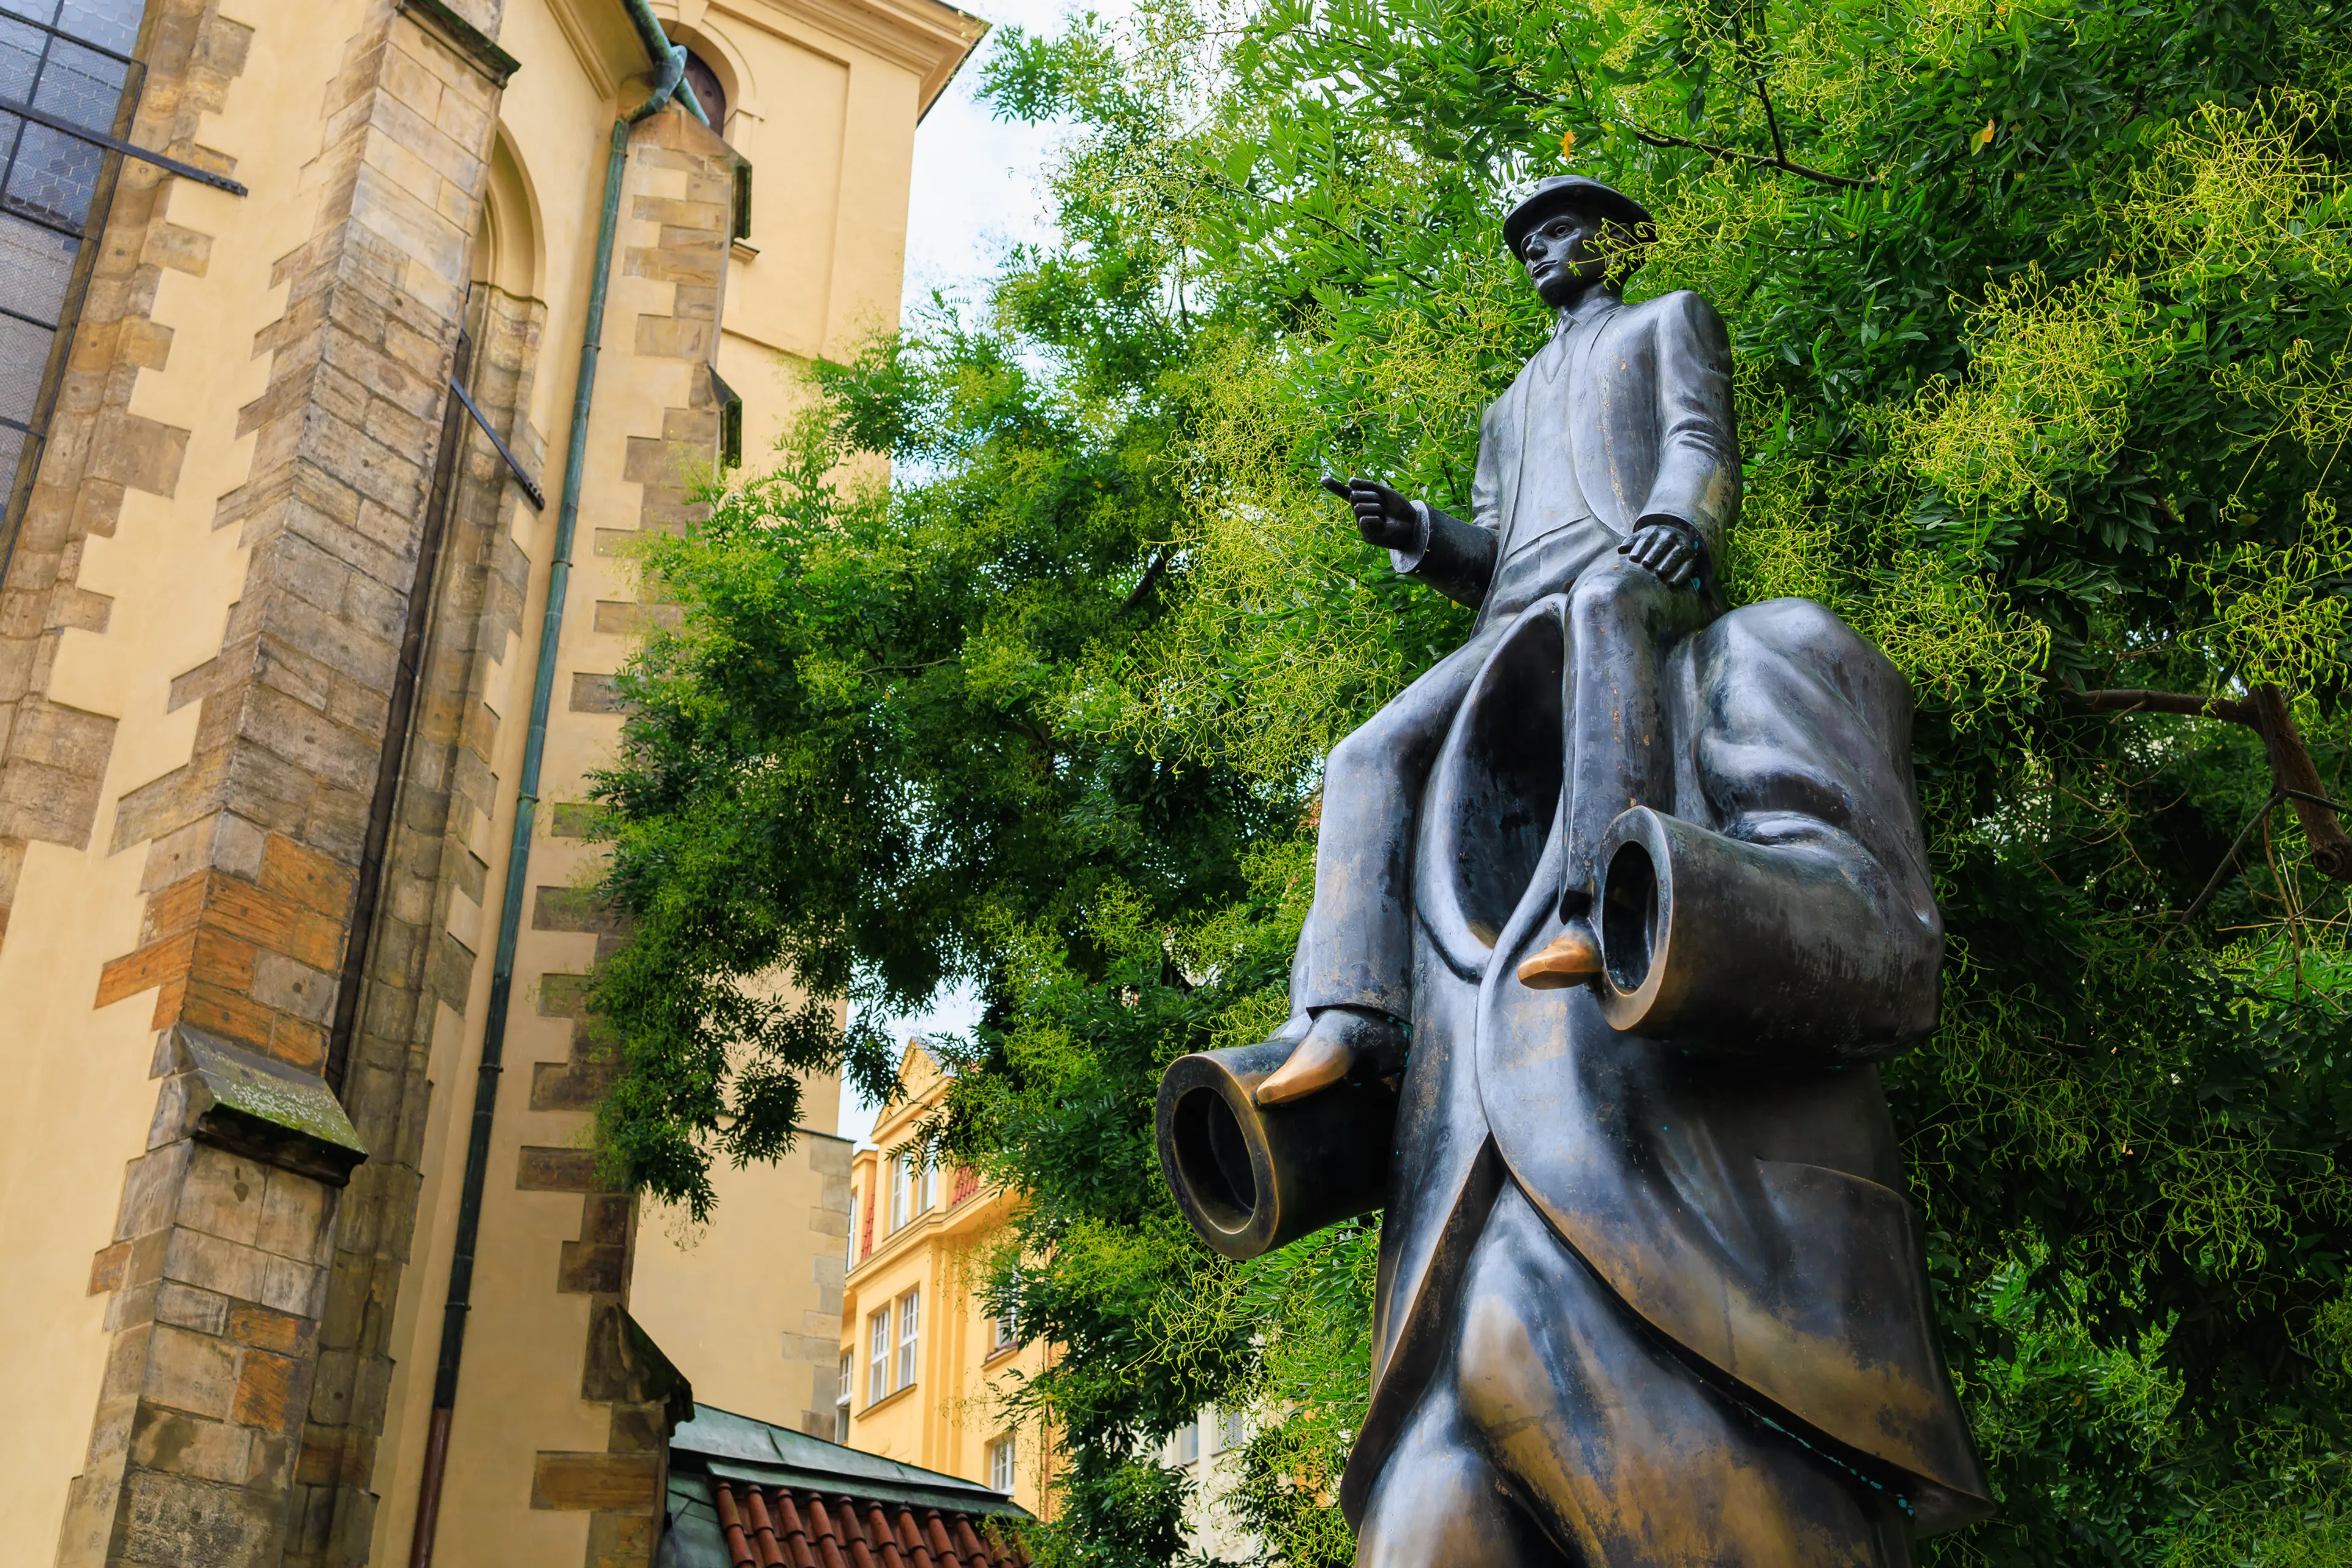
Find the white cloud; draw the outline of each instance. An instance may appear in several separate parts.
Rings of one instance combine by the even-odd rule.
[[[1008,27],[1049,36],[1060,30],[1069,16],[1089,9],[1114,17],[1128,10],[1122,3],[1087,7],[1069,0],[967,0],[995,28],[917,128],[903,300],[908,308],[927,302],[934,289],[975,303],[1004,252],[1013,245],[1047,239],[1053,232],[1042,180],[1045,162],[1067,132],[1065,127],[1003,122],[976,100],[984,66]]]

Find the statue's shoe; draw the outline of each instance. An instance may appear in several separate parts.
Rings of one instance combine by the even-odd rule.
[[[1339,1081],[1361,1063],[1379,1072],[1396,1070],[1405,1055],[1406,1031],[1394,1019],[1350,1005],[1326,1006],[1313,1015],[1313,1022],[1283,1065],[1258,1086],[1255,1097],[1259,1106],[1273,1106],[1297,1100]]]
[[[1521,984],[1534,989],[1556,989],[1593,983],[1603,970],[1598,942],[1582,923],[1571,923],[1545,948],[1522,962],[1516,972]]]

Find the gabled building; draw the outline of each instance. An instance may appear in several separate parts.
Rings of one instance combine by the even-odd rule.
[[[82,1564],[647,1564],[666,1518],[667,1436],[697,1382],[787,1428],[830,1422],[849,1220],[847,1146],[814,1134],[697,1249],[663,1248],[629,1197],[599,1189],[584,1132],[614,1066],[581,1014],[582,975],[620,934],[578,891],[593,867],[584,787],[623,721],[614,675],[660,605],[642,603],[626,561],[633,539],[688,523],[694,478],[769,441],[792,412],[783,363],[846,349],[898,309],[914,126],[983,30],[941,0],[10,0],[0,23],[0,1026],[1,1355],[13,1415],[0,1429],[0,1523],[13,1560]]]
[[[1049,1364],[1050,1347],[1021,1340],[1010,1318],[989,1310],[982,1293],[990,1251],[1002,1240],[1017,1195],[925,1154],[919,1133],[940,1111],[950,1080],[920,1040],[910,1042],[899,1066],[903,1097],[885,1110],[872,1131],[876,1146],[856,1154],[850,1182],[855,1229],[839,1326],[840,1389],[835,1438],[867,1452],[942,1471],[1004,1493],[1039,1517],[1050,1517],[1051,1436],[1035,1423],[1013,1420],[1003,1396]]]

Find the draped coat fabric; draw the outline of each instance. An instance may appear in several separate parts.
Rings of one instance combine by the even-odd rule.
[[[1938,1352],[1919,1235],[1874,1058],[1899,1050],[1720,1039],[1661,1042],[1612,1029],[1587,990],[1533,991],[1516,983],[1515,966],[1560,930],[1552,898],[1561,855],[1559,818],[1539,853],[1439,854],[1473,839],[1496,793],[1544,788],[1509,737],[1525,729],[1526,700],[1577,657],[1559,595],[1528,607],[1498,640],[1466,697],[1425,794],[1414,896],[1412,1031],[1377,1280],[1373,1396],[1340,1492],[1352,1521],[1462,1321],[1461,1271],[1505,1183],[1515,1184],[1629,1312],[1675,1347],[1688,1365],[1770,1421],[1900,1493],[1921,1534],[1953,1528],[1988,1511],[1988,1490]],[[1664,717],[1675,782],[1658,809],[1720,834],[1834,865],[1851,882],[1874,888],[1888,928],[1927,952],[1941,948],[1908,758],[1910,697],[1899,672],[1825,608],[1785,599],[1736,609],[1664,654]]]

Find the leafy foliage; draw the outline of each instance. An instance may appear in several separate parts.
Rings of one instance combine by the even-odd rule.
[[[1916,759],[1951,947],[1939,1035],[1885,1072],[1927,1218],[1952,1363],[2003,1500],[1996,1520],[1928,1548],[1933,1563],[2055,1565],[2342,1562],[2352,1195],[2337,1155],[2352,1125],[2344,892],[2323,880],[2250,732],[2207,720],[2089,712],[2069,692],[2121,685],[2216,695],[2281,684],[2328,779],[2344,758],[2352,233],[2345,166],[2352,61],[2334,0],[1831,0],[1798,5],[1625,0],[1514,7],[1485,0],[1265,0],[1213,16],[1158,0],[1124,33],[1091,23],[1000,47],[986,83],[1002,111],[1076,127],[1053,178],[1060,240],[1010,258],[991,296],[817,373],[815,406],[772,476],[724,478],[706,526],[648,549],[645,568],[682,615],[633,665],[625,752],[599,786],[616,836],[610,887],[640,933],[598,983],[626,1068],[602,1121],[614,1172],[659,1194],[706,1202],[709,1159],[761,1157],[786,1137],[794,1075],[846,1061],[872,1085],[887,1055],[772,999],[784,973],[812,994],[919,998],[944,975],[982,979],[992,999],[939,1131],[961,1157],[1028,1194],[992,1287],[1058,1358],[1015,1398],[1063,1442],[1061,1503],[1040,1542],[1056,1563],[1160,1563],[1174,1553],[1185,1486],[1151,1446],[1210,1399],[1259,1412],[1237,1505],[1276,1558],[1304,1567],[1349,1558],[1330,1500],[1361,1402],[1371,1228],[1349,1226],[1244,1267],[1198,1249],[1158,1185],[1148,1117],[1159,1071],[1181,1051],[1256,1038],[1283,1017],[1286,963],[1306,906],[1319,755],[1465,631],[1463,613],[1396,580],[1314,486],[1319,471],[1369,473],[1464,511],[1479,411],[1550,330],[1495,237],[1510,190],[1560,162],[1643,195],[1661,221],[1633,289],[1700,289],[1730,321],[1750,489],[1727,584],[1735,597],[1817,596],[1886,647],[1919,697]]]

